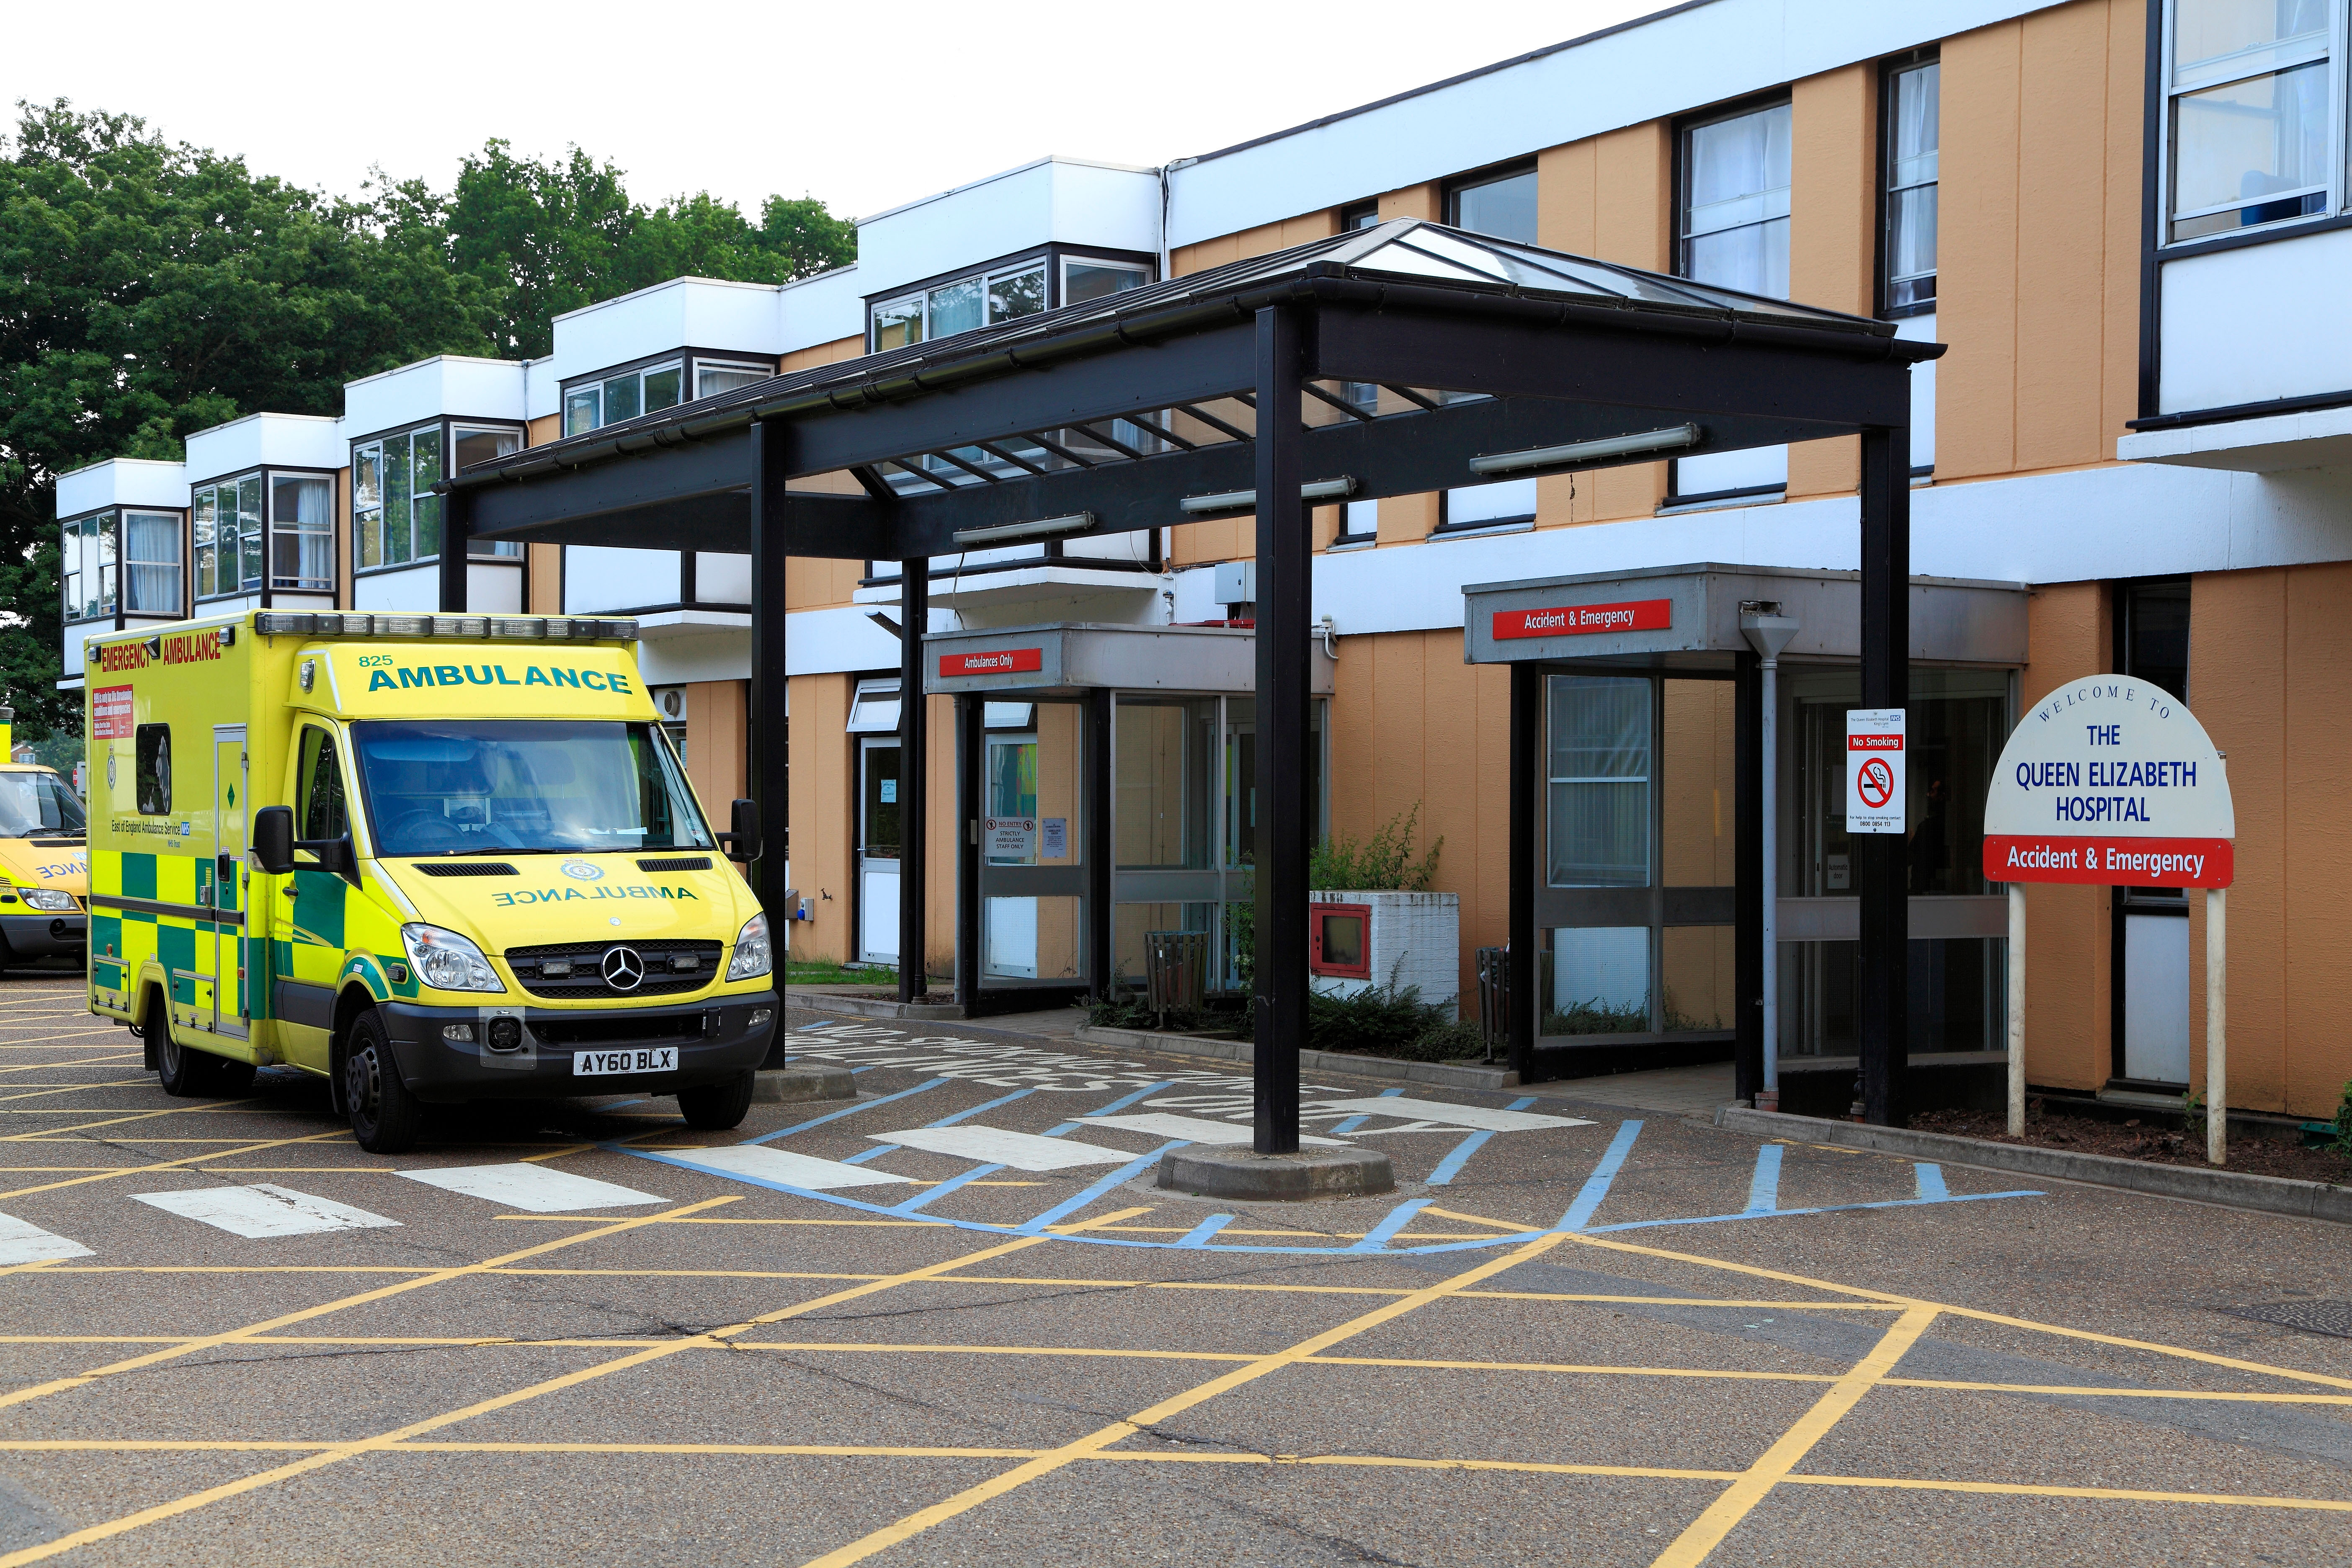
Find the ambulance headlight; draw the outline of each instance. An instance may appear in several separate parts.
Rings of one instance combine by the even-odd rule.
[[[762,914],[755,916],[744,925],[739,934],[728,972],[728,981],[742,980],[770,973],[772,968],[772,952],[767,917]]]
[[[442,928],[420,923],[404,925],[401,932],[404,945],[419,979],[427,986],[447,991],[503,992],[505,987],[480,950],[470,939]]]
[[[72,894],[60,889],[26,888],[19,890],[25,903],[30,908],[57,912],[73,912],[78,907]]]

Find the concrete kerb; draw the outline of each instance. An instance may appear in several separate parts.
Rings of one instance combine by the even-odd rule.
[[[1288,1154],[1264,1154],[1234,1146],[1189,1145],[1167,1151],[1157,1165],[1158,1187],[1223,1201],[1266,1201],[1297,1202],[1350,1198],[1388,1194],[1397,1190],[1392,1163],[1385,1153],[1359,1148],[1303,1150]]]
[[[1715,1126],[1745,1133],[1866,1149],[1947,1163],[1962,1164],[2296,1217],[2352,1225],[2352,1186],[2127,1160],[2116,1157],[1805,1117],[1727,1105],[1716,1112]]]
[[[790,1005],[813,1011],[843,1016],[914,1021],[960,1021],[965,1018],[965,1008],[960,1004],[929,1005],[911,1004],[800,986],[790,987]]]
[[[753,1103],[792,1103],[855,1100],[859,1098],[853,1075],[849,1068],[826,1065],[799,1065],[778,1070],[763,1070],[754,1073]]]

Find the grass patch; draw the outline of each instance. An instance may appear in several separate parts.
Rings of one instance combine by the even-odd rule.
[[[873,986],[895,986],[898,978],[895,968],[875,965],[848,968],[832,960],[803,963],[787,962],[785,979],[787,984],[817,985],[847,984]]]

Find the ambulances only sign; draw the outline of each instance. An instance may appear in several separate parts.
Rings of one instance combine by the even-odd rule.
[[[1874,710],[1857,709],[1847,710],[1847,770],[1846,831],[1851,834],[1902,834],[1906,831],[1906,712],[1902,708]]]
[[[2069,684],[2047,696],[2018,726],[2001,753],[1986,801],[1983,869],[1990,881],[2226,888],[2233,878],[2234,815],[2222,759],[2188,707],[2158,686],[2126,676],[2098,676]]]

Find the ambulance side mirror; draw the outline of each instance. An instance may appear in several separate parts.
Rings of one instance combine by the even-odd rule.
[[[758,804],[751,799],[737,799],[732,802],[730,832],[719,836],[722,844],[728,845],[727,858],[739,862],[748,863],[758,860],[761,852],[761,837]]]
[[[268,875],[285,875],[293,871],[294,820],[290,807],[283,805],[263,807],[255,814],[252,827],[252,846],[259,869]]]

